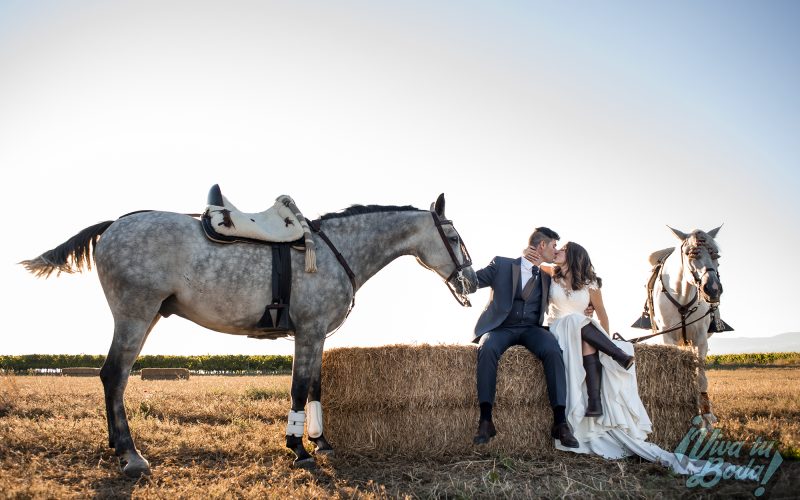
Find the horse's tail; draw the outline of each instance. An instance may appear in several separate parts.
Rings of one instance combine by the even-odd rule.
[[[49,277],[55,270],[58,276],[62,272],[69,273],[80,272],[84,266],[90,271],[95,247],[100,236],[114,221],[105,221],[86,228],[65,242],[33,259],[20,262],[26,269],[37,277]]]

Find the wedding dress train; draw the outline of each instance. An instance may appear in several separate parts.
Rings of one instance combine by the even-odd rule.
[[[652,430],[652,423],[642,403],[638,393],[635,365],[627,371],[609,356],[600,352],[599,357],[602,368],[601,398],[603,414],[598,417],[586,417],[587,395],[582,349],[581,329],[591,321],[599,330],[605,332],[599,322],[583,314],[589,303],[589,286],[576,291],[568,290],[553,279],[550,289],[548,316],[549,329],[557,338],[563,352],[567,383],[567,419],[579,444],[579,448],[568,448],[555,441],[556,448],[565,451],[588,454],[594,454],[610,459],[618,459],[636,454],[649,461],[659,463],[681,474],[697,474],[702,468],[705,461],[693,461],[646,441],[648,435]],[[630,342],[614,341],[617,346],[631,356],[635,353]]]

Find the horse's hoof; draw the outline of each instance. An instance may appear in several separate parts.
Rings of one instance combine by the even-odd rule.
[[[323,435],[321,435],[315,438],[310,438],[310,441],[316,446],[312,452],[313,455],[322,455],[331,456],[333,453],[333,447],[328,442]]]
[[[133,460],[128,462],[121,460],[120,465],[123,473],[128,477],[137,479],[144,475],[151,475],[151,470],[149,464],[143,457],[139,460]]]
[[[316,467],[316,464],[313,458],[309,457],[308,458],[298,459],[294,460],[293,467],[297,468],[308,469],[312,469]]]

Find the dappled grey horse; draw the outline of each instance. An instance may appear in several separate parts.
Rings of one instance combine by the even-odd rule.
[[[688,234],[670,227],[674,235],[681,240],[680,251],[668,254],[653,288],[653,317],[656,328],[660,331],[670,330],[663,334],[664,343],[673,345],[692,346],[696,351],[699,363],[698,381],[700,393],[700,409],[707,426],[718,421],[713,413],[708,395],[708,383],[705,371],[705,360],[708,350],[709,329],[711,322],[720,317],[716,310],[723,290],[718,271],[719,248],[714,240],[721,226],[709,231],[695,230]]]
[[[80,270],[94,263],[114,319],[114,338],[100,375],[104,388],[110,445],[119,457],[123,472],[134,477],[151,472],[149,464],[134,446],[124,406],[124,393],[131,369],[148,335],[160,317],[175,314],[210,329],[224,333],[266,337],[256,326],[271,295],[271,247],[251,243],[221,244],[207,240],[199,221],[190,216],[174,213],[150,211],[136,213],[88,227],[61,245],[31,260],[20,263],[37,276]],[[444,217],[445,199],[441,194],[429,211],[407,206],[353,206],[343,211],[324,215],[317,222],[319,231],[314,234],[318,270],[312,274],[304,271],[304,253],[292,251],[292,298],[289,313],[294,326],[295,350],[292,373],[291,405],[286,432],[287,446],[294,452],[296,465],[307,466],[315,462],[302,445],[308,401],[308,435],[319,454],[333,451],[323,435],[321,397],[321,362],[325,336],[342,324],[348,314],[356,291],[371,277],[399,256],[413,255],[421,265],[442,277],[460,304],[469,305],[466,295],[475,291],[476,279],[467,250],[451,222]],[[271,332],[267,339],[286,334]]]

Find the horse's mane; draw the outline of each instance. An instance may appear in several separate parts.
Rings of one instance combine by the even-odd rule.
[[[409,205],[403,206],[364,205],[359,205],[355,204],[341,211],[328,213],[320,216],[319,220],[327,220],[340,218],[363,214],[386,212],[420,211],[422,210]]]

